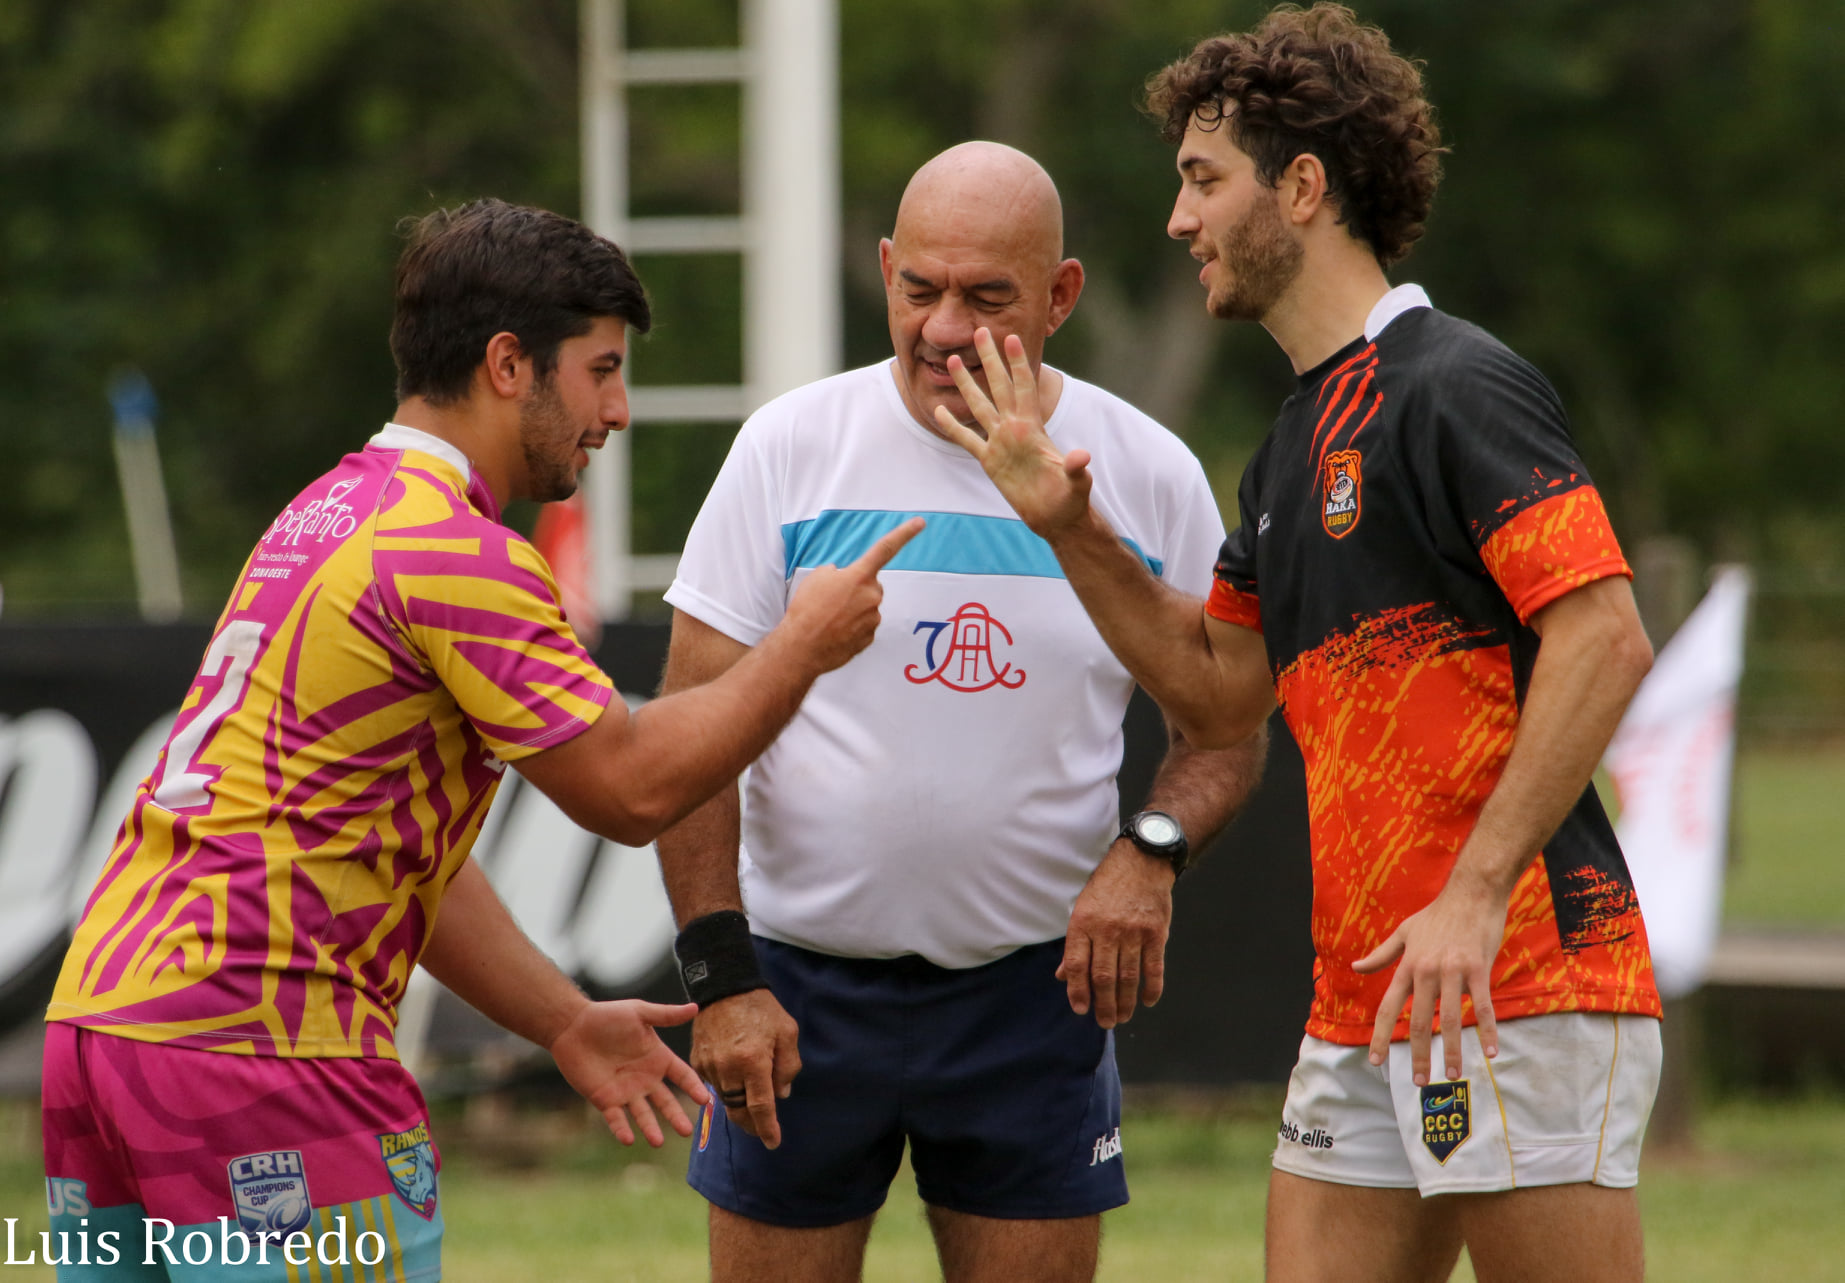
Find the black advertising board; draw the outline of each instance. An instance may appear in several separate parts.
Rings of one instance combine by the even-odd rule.
[[[8,625],[0,629],[0,1030],[39,1016],[75,914],[202,655],[210,630],[202,625]],[[1284,1080],[1296,1055],[1311,989],[1306,808],[1300,756],[1278,719],[1274,719],[1267,779],[1244,812],[1178,885],[1166,996],[1157,1009],[1143,1011],[1118,1033],[1123,1078],[1136,1083],[1217,1084]],[[604,843],[568,824],[546,799],[509,774],[476,854],[530,935],[595,993],[681,1000],[669,966],[672,925],[650,852]],[[607,627],[596,656],[633,703],[654,689],[664,656],[668,629],[656,623]],[[1129,712],[1121,786],[1127,810],[1138,806],[1166,741],[1156,708],[1138,694]]]

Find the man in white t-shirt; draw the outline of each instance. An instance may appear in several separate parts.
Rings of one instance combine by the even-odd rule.
[[[1160,996],[1173,878],[1239,806],[1260,773],[1262,740],[1207,754],[1175,737],[1143,812],[1121,825],[1115,782],[1132,679],[1105,647],[1046,546],[1019,521],[976,463],[933,427],[936,406],[969,417],[946,366],[983,325],[1025,336],[1033,366],[1081,293],[1082,266],[1062,256],[1061,206],[1050,178],[1030,157],[993,143],[966,143],[933,159],[912,178],[881,256],[895,360],[820,381],[770,402],[744,425],[692,531],[668,601],[676,608],[666,690],[712,681],[768,633],[812,568],[849,561],[880,534],[919,514],[926,528],[885,570],[883,625],[869,650],[816,685],[796,719],[745,776],[742,801],[729,790],[658,841],[678,922],[681,975],[699,1005],[691,1060],[725,1104],[702,1119],[687,1179],[710,1200],[714,1280],[856,1280],[870,1227],[907,1144],[948,1280],[1087,1280],[1094,1276],[1101,1212],[1126,1201],[1112,1027]],[[1199,463],[1171,433],[1102,389],[1042,366],[1053,439],[1099,457],[1096,503],[1151,572],[1195,596],[1207,593],[1223,527]]]

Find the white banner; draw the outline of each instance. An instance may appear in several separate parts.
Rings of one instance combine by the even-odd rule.
[[[1608,747],[1603,763],[1613,778],[1621,807],[1616,829],[1646,922],[1658,987],[1665,998],[1681,997],[1702,985],[1719,926],[1728,835],[1737,685],[1741,674],[1750,577],[1742,566],[1718,567],[1707,595],[1658,655]]]

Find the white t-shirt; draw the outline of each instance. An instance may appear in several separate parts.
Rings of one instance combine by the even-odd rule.
[[[887,362],[820,381],[771,401],[745,423],[690,533],[668,603],[750,646],[775,627],[800,579],[816,565],[849,563],[911,514],[929,523],[885,570],[881,626],[870,648],[814,685],[798,715],[745,776],[740,883],[753,930],[770,938],[832,955],[878,957],[917,953],[944,967],[967,968],[1064,934],[1075,899],[1116,833],[1123,718],[1134,684],[1089,621],[1048,546],[1017,518],[975,460],[910,416]],[[1063,451],[1081,446],[1093,453],[1093,504],[1163,580],[1199,597],[1207,592],[1224,529],[1200,465],[1178,438],[1102,389],[1068,376],[1047,432]]]

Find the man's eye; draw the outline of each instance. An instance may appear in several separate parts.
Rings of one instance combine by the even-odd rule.
[[[907,301],[913,304],[922,305],[932,302],[939,296],[934,293],[906,292],[905,297]]]

